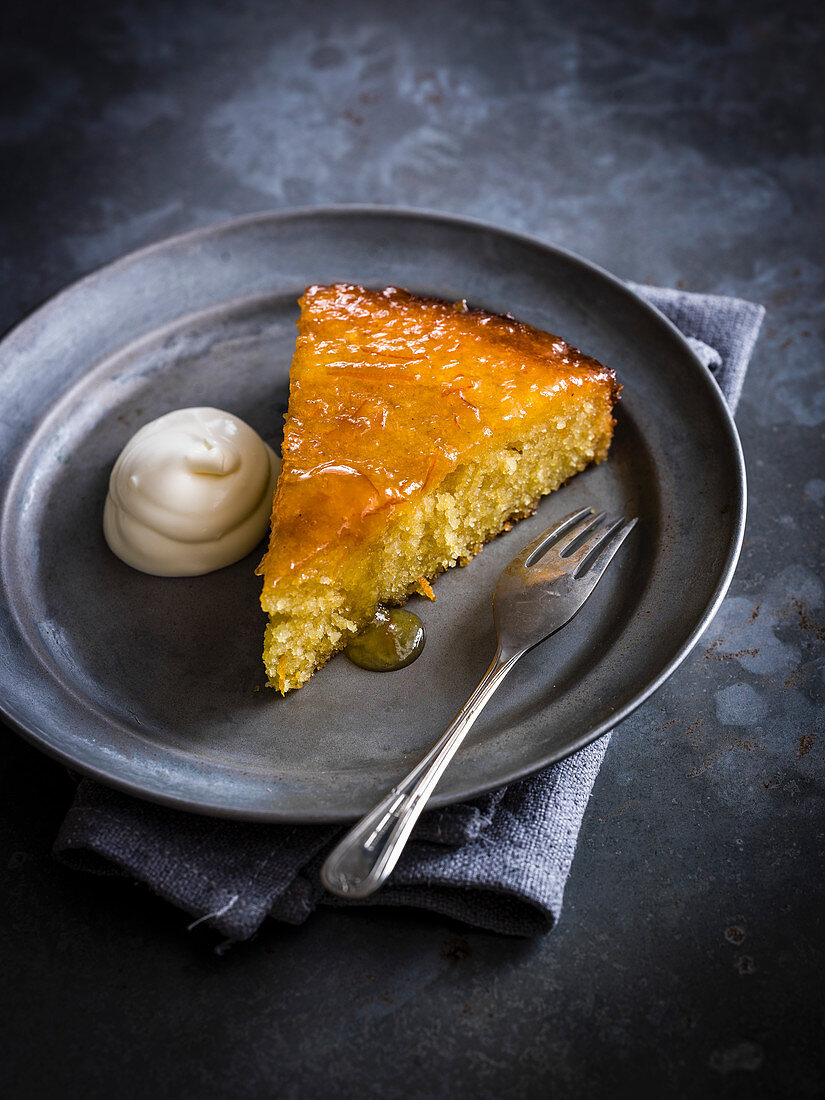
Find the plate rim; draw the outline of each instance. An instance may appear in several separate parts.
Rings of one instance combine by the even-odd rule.
[[[429,808],[456,804],[527,777],[571,756],[618,726],[662,686],[689,655],[716,614],[730,586],[742,549],[747,513],[747,484],[744,454],[732,412],[710,369],[700,360],[682,332],[663,313],[608,270],[565,247],[481,219],[424,208],[364,203],[351,203],[264,210],[241,215],[165,237],[111,260],[58,290],[0,335],[0,371],[7,353],[13,353],[16,342],[73,293],[158,252],[192,245],[227,232],[264,224],[312,218],[331,218],[359,216],[413,219],[493,233],[498,237],[561,258],[609,284],[675,339],[704,380],[724,430],[724,442],[729,448],[737,476],[735,484],[736,510],[732,528],[733,535],[713,594],[679,650],[656,676],[606,720],[588,730],[562,753],[554,753],[525,767],[520,766],[486,784],[458,794],[436,794],[430,799]],[[13,730],[50,757],[102,783],[146,801],[205,816],[262,823],[325,823],[353,821],[357,813],[330,811],[315,814],[246,809],[211,803],[202,797],[188,798],[123,778],[110,768],[79,763],[74,755],[40,736],[33,723],[18,715],[2,693],[0,697],[0,717]],[[18,466],[18,455],[14,453],[0,484],[0,522],[5,513],[8,492]],[[48,415],[50,404],[38,418]]]

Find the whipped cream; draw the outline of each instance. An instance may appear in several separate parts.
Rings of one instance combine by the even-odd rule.
[[[142,427],[127,444],[113,466],[104,510],[103,531],[110,549],[127,564],[143,572],[163,576],[194,576],[225,567],[248,554],[264,536],[270,518],[273,491],[280,467],[279,458],[251,427],[232,414],[208,406],[175,410]]]

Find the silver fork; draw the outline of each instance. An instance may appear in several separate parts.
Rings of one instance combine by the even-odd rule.
[[[370,895],[381,885],[394,868],[416,822],[440,778],[485,705],[523,654],[568,623],[587,599],[636,521],[612,520],[605,525],[606,516],[585,508],[564,517],[521,551],[501,573],[493,597],[493,611],[498,643],[496,654],[484,677],[450,726],[413,770],[352,828],[328,856],[319,873],[326,889],[339,896],[356,899]]]

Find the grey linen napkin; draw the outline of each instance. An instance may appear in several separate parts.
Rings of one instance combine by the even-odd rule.
[[[263,825],[206,818],[144,802],[83,779],[56,839],[55,854],[72,867],[105,874],[125,875],[139,880],[196,918],[189,927],[205,921],[230,940],[249,939],[267,916],[293,924],[301,923],[319,903],[334,905],[372,904],[418,906],[500,934],[525,935],[548,932],[558,918],[581,822],[610,734],[570,757],[532,777],[472,801],[425,814],[390,880],[377,894],[363,902],[343,901],[324,892],[317,871],[340,827],[320,825]],[[628,284],[676,324],[714,375],[731,408],[735,409],[765,309],[743,300]]]

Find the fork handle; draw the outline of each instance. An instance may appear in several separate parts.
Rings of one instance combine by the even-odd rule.
[[[522,653],[505,656],[500,649],[484,676],[462,709],[444,733],[412,771],[351,829],[328,856],[320,871],[321,880],[328,891],[342,897],[356,899],[367,897],[379,888],[394,868],[415,824],[440,778],[482,710]]]

